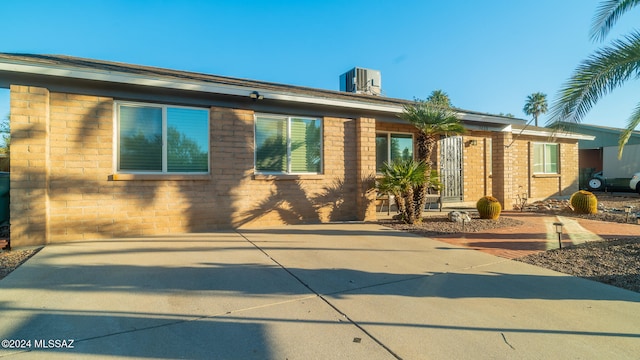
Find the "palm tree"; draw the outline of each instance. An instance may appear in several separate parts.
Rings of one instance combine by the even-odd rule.
[[[430,103],[438,105],[439,106],[452,108],[453,106],[447,93],[439,89],[438,90],[434,90],[427,99]]]
[[[448,95],[440,90],[434,90],[426,100],[422,101],[417,99],[413,104],[405,105],[403,113],[398,116],[414,125],[418,129],[417,140],[417,158],[425,163],[425,178],[428,178],[432,168],[432,163],[431,159],[439,137],[443,135],[448,136],[462,134],[465,130],[451,104]],[[414,198],[416,217],[419,221],[426,202],[426,195],[429,184],[425,183],[417,188],[414,193]]]
[[[620,39],[614,40],[612,44],[598,50],[578,66],[571,77],[559,92],[559,98],[554,104],[550,122],[558,124],[562,122],[580,122],[591,108],[596,104],[599,99],[624,83],[628,80],[640,76],[640,32],[635,31]],[[596,40],[603,40],[620,17],[635,6],[640,4],[640,0],[603,0],[599,6],[593,21],[591,31],[591,39]],[[640,123],[640,104],[638,104],[628,120],[627,127],[620,136],[618,156],[622,156],[623,149],[633,131]]]
[[[528,96],[524,107],[523,112],[528,115],[533,115],[534,123],[537,128],[538,125],[538,118],[540,114],[546,113],[548,109],[546,97],[546,94],[540,92],[536,92]]]
[[[415,189],[423,185],[428,181],[426,177],[426,164],[422,161],[416,161],[412,159],[397,159],[390,163],[385,163],[382,169],[383,177],[377,181],[377,190],[382,193],[389,193],[394,195],[400,213],[403,221],[412,225],[420,219],[415,208],[416,205],[414,201],[415,193]]]

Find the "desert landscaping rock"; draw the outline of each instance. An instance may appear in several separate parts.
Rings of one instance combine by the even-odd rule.
[[[605,283],[630,290],[640,292],[640,236],[636,238],[612,239],[604,241],[592,242],[559,250],[552,250],[527,256],[517,260],[556,271]],[[611,222],[631,223],[636,221],[635,212],[640,210],[640,197],[631,195],[616,196],[597,193],[599,204],[599,212],[595,214],[577,214],[572,211],[567,200],[558,200],[552,199],[535,203],[525,208],[525,211]],[[427,237],[435,237],[463,232],[461,224],[449,221],[445,214],[426,217],[423,222],[417,225],[402,224],[397,221],[380,221],[382,225]],[[497,221],[481,219],[476,214],[472,217],[473,221],[465,225],[464,231],[469,233],[513,226],[515,233],[523,222],[508,217],[508,213],[504,214]],[[631,206],[632,212],[629,216],[624,211],[625,206]],[[640,224],[637,231],[640,235]]]
[[[521,258],[516,260],[556,271],[605,283],[630,290],[640,292],[640,238],[624,239],[590,242],[575,246],[543,252]]]
[[[18,250],[6,251],[0,251],[0,279],[1,280],[27,260],[41,249],[39,248],[35,249]]]
[[[447,215],[436,215],[425,217],[421,223],[413,225],[391,220],[380,221],[380,224],[394,229],[413,233],[427,237],[432,236],[453,234],[467,232],[471,233],[498,228],[509,227],[515,227],[524,223],[522,221],[503,216],[496,220],[486,219],[480,219],[479,214],[469,214],[471,220],[464,223],[459,222],[455,222],[449,219]]]

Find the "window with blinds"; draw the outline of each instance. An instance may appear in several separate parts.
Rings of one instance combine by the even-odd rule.
[[[559,144],[549,143],[533,143],[533,153],[534,157],[533,166],[533,173],[552,174],[558,174]]]
[[[310,173],[317,174],[322,172],[322,139],[321,120],[317,119],[271,115],[257,115],[255,119],[255,169],[256,173],[277,174],[301,174]]]
[[[134,173],[209,173],[209,111],[205,109],[124,102],[116,102],[117,124],[117,168],[119,172]]]

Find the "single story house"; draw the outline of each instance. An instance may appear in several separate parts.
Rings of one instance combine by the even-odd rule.
[[[587,187],[587,182],[595,172],[605,171],[607,177],[614,178],[629,178],[634,173],[640,170],[640,168],[628,167],[639,162],[637,154],[640,143],[640,131],[633,131],[626,145],[623,154],[623,159],[618,160],[617,156],[619,139],[624,129],[580,123],[564,123],[564,127],[569,131],[573,133],[578,133],[590,136],[594,139],[582,139],[578,141],[579,154],[580,184],[581,188]]]
[[[397,117],[410,101],[379,96],[325,90],[67,56],[2,53],[0,57],[0,87],[11,89],[11,230],[13,246],[91,239],[206,231],[219,228],[262,226],[297,223],[376,219],[375,192],[370,189],[381,163],[399,156],[414,156],[415,128]],[[444,185],[444,200],[473,203],[486,194],[496,196],[506,209],[512,208],[522,193],[531,199],[570,194],[578,189],[578,140],[589,138],[568,132],[555,134],[546,128],[528,127],[523,120],[456,109],[468,132],[461,136],[441,139],[435,160]]]

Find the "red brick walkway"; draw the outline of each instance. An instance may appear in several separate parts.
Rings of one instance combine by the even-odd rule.
[[[523,212],[503,212],[502,216],[518,219],[524,222],[521,226],[487,230],[482,232],[439,236],[432,236],[434,239],[455,245],[468,247],[505,258],[512,259],[558,247],[557,235],[554,231],[552,224],[559,221],[558,217],[553,215]],[[595,240],[598,236],[605,239],[625,237],[640,237],[640,225],[606,222],[576,218],[565,218],[569,221],[573,220],[578,223],[580,227],[573,226],[569,229],[568,225],[563,235],[563,246],[583,241],[575,238],[580,238],[588,240]]]

